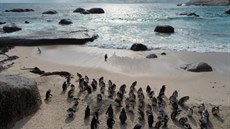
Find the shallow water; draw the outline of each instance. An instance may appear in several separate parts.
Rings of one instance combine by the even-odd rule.
[[[23,30],[15,33],[7,34],[0,33],[0,37],[18,35],[21,33],[30,33],[34,31],[44,31],[48,30],[53,32],[54,36],[56,30],[88,30],[99,35],[99,38],[93,42],[87,43],[88,46],[92,46],[104,48],[127,49],[134,43],[144,43],[151,49],[158,49],[182,51],[213,52],[230,52],[230,15],[224,14],[224,11],[230,7],[222,6],[211,6],[207,7],[191,6],[183,6],[179,7],[174,4],[157,4],[153,3],[143,4],[92,4],[87,3],[65,4],[61,3],[45,4],[0,4],[0,20],[9,23],[14,23],[23,28]],[[79,7],[82,7],[86,9],[93,7],[101,7],[105,10],[105,14],[93,15],[81,15],[83,14],[72,13],[74,9]],[[165,24],[172,25],[175,29],[175,33],[170,35],[158,34],[153,31],[156,26]],[[34,12],[18,13],[7,13],[3,10],[15,8],[31,8],[35,10]],[[68,26],[62,26],[58,24],[59,20],[63,18],[70,18],[73,22],[73,24]],[[42,12],[51,9],[57,10],[59,14],[53,15],[42,15]],[[190,17],[177,15],[180,13],[186,13],[195,12],[201,17]],[[25,24],[26,19],[31,24]],[[47,20],[51,20],[51,22],[47,22]],[[4,25],[0,25],[1,28]]]

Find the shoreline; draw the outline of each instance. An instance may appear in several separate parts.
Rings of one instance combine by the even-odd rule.
[[[52,46],[51,47],[45,46],[47,47],[39,47],[42,51],[41,55],[37,54],[37,47],[16,47],[6,54],[19,56],[19,59],[16,60],[14,66],[5,71],[1,74],[14,74],[35,79],[38,83],[38,87],[43,101],[47,89],[51,89],[54,96],[51,102],[47,103],[43,102],[42,106],[38,112],[17,122],[14,129],[45,128],[61,128],[65,129],[78,127],[82,129],[88,128],[91,122],[89,121],[85,123],[82,119],[86,105],[91,103],[96,94],[89,95],[85,102],[84,99],[86,94],[80,95],[83,100],[79,103],[81,104],[73,121],[66,121],[66,109],[73,104],[66,102],[66,95],[60,95],[61,90],[61,86],[65,79],[57,76],[41,77],[38,75],[19,69],[24,68],[38,67],[46,71],[58,71],[62,70],[67,71],[74,75],[74,79],[70,82],[76,85],[77,93],[79,90],[76,81],[77,79],[76,72],[86,75],[91,79],[93,78],[97,79],[104,75],[106,85],[109,79],[111,80],[119,86],[126,83],[128,91],[132,82],[137,81],[137,88],[142,87],[144,91],[146,86],[150,85],[157,95],[162,85],[166,85],[166,96],[169,97],[175,89],[179,91],[179,98],[188,95],[190,98],[186,105],[198,105],[201,103],[205,103],[209,109],[214,105],[221,105],[221,117],[225,122],[221,122],[212,117],[211,118],[214,128],[224,129],[229,127],[230,91],[229,81],[230,71],[229,73],[230,60],[226,60],[230,57],[230,53],[208,53],[186,52],[166,52],[167,55],[161,57],[159,54],[163,51],[157,51],[135,52],[127,50],[121,50],[94,48],[82,46],[69,46],[60,48]],[[200,61],[204,61],[209,63],[215,70],[211,72],[207,72],[195,73],[182,70],[178,67],[180,64],[197,62]],[[101,121],[107,120],[104,112],[100,115],[101,123],[99,128],[105,129],[107,124]],[[133,128],[138,114],[135,114],[134,123],[128,115],[128,121],[127,128]],[[70,56],[72,53],[72,58],[69,57],[70,62],[76,60],[76,64],[69,64],[63,53],[68,55],[67,51],[70,51]],[[150,53],[154,53],[159,55],[157,59],[147,59],[144,57]],[[117,113],[114,128],[121,128],[119,124],[118,113]],[[171,121],[169,121],[169,128],[179,128]],[[108,53],[108,62],[104,62],[104,54]],[[51,61],[52,54],[56,55],[58,58]],[[199,127],[199,123],[195,124],[191,123],[193,128]],[[199,118],[196,113],[195,118],[197,123]],[[110,56],[115,52],[116,52],[116,56]],[[147,74],[140,73],[141,70],[147,73]],[[64,60],[68,63],[59,63]],[[107,103],[112,103],[109,99]],[[168,108],[166,112],[171,112]],[[147,128],[147,124],[145,124],[145,128]]]

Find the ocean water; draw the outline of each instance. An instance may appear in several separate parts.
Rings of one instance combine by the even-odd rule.
[[[56,30],[88,30],[99,35],[99,38],[93,42],[90,42],[85,45],[90,46],[104,48],[125,49],[129,49],[133,43],[142,43],[146,45],[151,49],[158,49],[180,51],[212,52],[230,52],[230,15],[224,14],[224,11],[230,7],[228,6],[181,6],[179,7],[174,4],[156,3],[131,3],[127,4],[105,3],[70,3],[66,4],[62,3],[26,4],[6,4],[0,3],[0,21],[10,23],[14,23],[23,28],[23,30],[21,31],[9,34],[0,33],[0,37],[19,35],[21,33],[29,33],[40,30],[41,31],[52,30],[54,36]],[[105,14],[87,15],[77,14],[72,11],[79,7],[87,9],[94,7],[100,7],[105,10]],[[170,35],[154,33],[154,30],[157,25],[172,25],[175,29],[175,33]],[[34,12],[16,13],[13,12],[7,13],[3,10],[14,8],[30,8],[35,10]],[[67,17],[73,21],[73,25],[63,26],[58,24],[59,20]],[[199,17],[192,17],[177,15],[180,13],[185,13],[185,12],[189,13],[194,12],[201,16]],[[54,15],[42,15],[43,12],[51,9],[57,10],[58,14]],[[31,24],[25,24],[26,19]],[[51,22],[47,22],[47,20],[51,20]],[[0,25],[1,28],[4,25]]]

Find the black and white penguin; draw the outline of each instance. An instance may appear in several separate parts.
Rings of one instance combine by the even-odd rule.
[[[111,103],[106,112],[107,115],[108,113],[108,117],[113,118],[113,109]]]
[[[178,103],[180,106],[184,106],[184,103],[189,100],[189,96],[185,96],[183,97],[180,99],[179,99]]]
[[[219,106],[214,106],[212,109],[212,114],[214,115],[218,115],[220,111],[220,110]]]
[[[108,117],[107,122],[108,129],[112,129],[114,124],[115,124],[115,120],[111,117]]]
[[[65,81],[62,86],[62,91],[65,92],[66,91],[68,86],[66,81]]]
[[[85,119],[89,118],[90,114],[90,109],[88,105],[87,106],[85,110],[85,118],[84,116]]]
[[[153,114],[149,114],[148,117],[148,122],[149,128],[152,128],[152,124],[154,123],[154,118]]]
[[[123,108],[119,116],[120,121],[123,126],[126,122],[127,118],[127,117],[125,109]]]
[[[50,96],[54,96],[51,94],[51,90],[50,89],[46,92],[45,96],[45,100],[48,100],[52,97]]]

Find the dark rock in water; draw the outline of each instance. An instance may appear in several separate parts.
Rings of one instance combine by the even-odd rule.
[[[5,24],[7,23],[5,22],[0,22],[0,25]]]
[[[177,6],[182,6],[182,4],[177,4]]]
[[[44,12],[41,14],[57,14],[57,11],[53,10],[49,10],[49,11]]]
[[[157,55],[155,54],[149,54],[151,55],[147,55],[146,58],[157,58]]]
[[[59,23],[59,24],[63,25],[67,25],[72,24],[72,21],[69,19],[61,19]]]
[[[190,5],[203,6],[226,6],[230,4],[230,1],[228,0],[189,0],[186,4],[186,5]]]
[[[161,55],[166,55],[166,53],[164,52],[162,52]]]
[[[103,9],[101,8],[92,8],[88,10],[89,13],[94,14],[100,14],[105,13]]]
[[[74,10],[73,13],[81,13],[85,12],[85,9],[83,8],[78,8]]]
[[[226,14],[230,14],[230,9],[229,9],[225,11]]]
[[[148,49],[147,46],[143,45],[145,44],[140,44],[136,43],[132,45],[130,49],[134,51],[144,51]]]
[[[90,14],[90,12],[86,11],[84,11],[80,14]]]
[[[201,63],[193,64],[187,64],[183,66],[181,66],[182,69],[193,72],[208,72],[213,71],[212,67],[208,64],[204,62],[199,62]]]
[[[25,21],[25,24],[29,24],[30,22],[29,21]]]
[[[9,129],[13,127],[16,121],[17,121],[23,118],[36,112],[39,108],[42,102],[41,99],[38,88],[37,87],[37,83],[32,79],[27,78],[13,75],[0,75],[0,104],[1,102],[0,111],[0,127],[5,129]]]
[[[6,10],[4,11],[7,12],[30,12],[35,10],[31,9],[23,9],[17,8],[19,9]]]
[[[181,13],[178,15],[183,15],[190,16],[199,17],[199,15],[195,13]]]
[[[154,31],[156,32],[163,33],[174,33],[174,28],[172,26],[166,25],[159,25],[158,27],[157,25]]]
[[[14,24],[10,25],[3,26],[3,30],[5,33],[9,33],[21,30],[21,28],[16,26],[17,25],[12,25]]]

